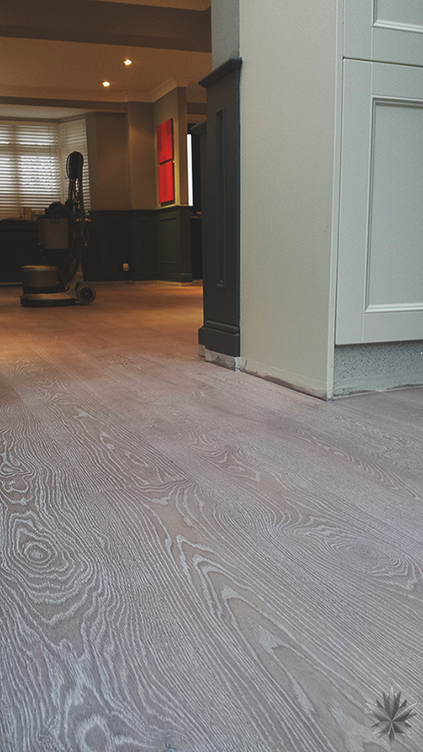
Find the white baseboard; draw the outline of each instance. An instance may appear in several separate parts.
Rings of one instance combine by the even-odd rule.
[[[311,379],[300,374],[281,369],[274,368],[265,364],[247,359],[245,359],[242,370],[248,373],[292,389],[326,400],[330,398],[326,382],[315,379]]]
[[[212,351],[205,348],[205,361],[227,368],[231,370],[238,371],[243,370],[243,359],[239,357],[230,356],[228,355]]]
[[[330,397],[327,390],[327,386],[325,382],[307,378],[301,375],[284,370],[277,369],[262,363],[238,357],[231,356],[209,350],[199,344],[199,353],[200,357],[204,357],[207,362],[227,368],[234,371],[242,371],[255,376],[310,395],[326,400]]]

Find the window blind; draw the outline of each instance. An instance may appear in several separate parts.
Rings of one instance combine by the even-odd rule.
[[[84,156],[83,179],[84,205],[87,211],[90,207],[90,202],[86,132],[85,119],[81,119],[62,123],[0,120],[0,218],[21,216],[21,208],[27,207],[35,211],[42,211],[55,201],[66,201],[68,191],[68,180],[66,174],[66,162],[68,154],[75,150],[80,151]]]
[[[60,166],[58,161],[59,137],[57,124],[49,123],[1,121],[0,126],[0,212],[2,216],[19,217],[21,206],[40,211],[53,201],[61,201]]]

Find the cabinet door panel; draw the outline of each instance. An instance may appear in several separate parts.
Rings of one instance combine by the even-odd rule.
[[[423,0],[345,0],[345,19],[344,56],[349,58],[423,66]]]
[[[337,330],[336,339],[338,344],[419,339],[423,336],[423,69],[347,60],[344,64],[344,96],[338,282]]]
[[[421,0],[386,0],[375,0],[374,7],[374,18],[376,23],[387,28],[391,25],[395,27],[417,31],[423,28],[423,5]]]

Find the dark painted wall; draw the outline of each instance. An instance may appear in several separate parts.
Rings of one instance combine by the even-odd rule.
[[[91,281],[125,280],[160,280],[180,282],[192,282],[191,259],[190,212],[189,207],[178,206],[159,210],[133,210],[124,212],[98,211],[91,212],[90,239],[83,261],[84,278]],[[123,271],[123,264],[129,264],[129,271]]]
[[[171,207],[166,209],[155,210],[107,211],[92,211],[90,215],[88,247],[83,258],[84,279],[92,281],[147,280],[160,280],[182,282],[192,282],[190,207]],[[38,239],[36,222],[0,222],[0,282],[21,282],[20,267],[27,264],[40,264],[45,263],[38,249]],[[129,271],[124,271],[123,264],[129,264]]]
[[[21,278],[20,269],[22,265],[42,264],[43,260],[38,249],[38,238],[37,225],[36,221],[4,220],[0,222],[0,283],[12,283],[20,282]]]
[[[241,58],[231,58],[199,83],[207,89],[207,125],[196,126],[193,130],[201,139],[202,167],[203,235],[204,324],[199,331],[199,343],[209,350],[235,357],[240,356],[240,106],[239,93]]]

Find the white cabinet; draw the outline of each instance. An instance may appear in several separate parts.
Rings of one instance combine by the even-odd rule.
[[[423,0],[345,0],[344,50],[339,239],[336,328],[336,345],[423,339]]]
[[[344,0],[344,56],[349,58],[423,66],[423,0]]]
[[[339,245],[338,295],[336,344],[417,339],[423,338],[423,68],[345,60],[344,65],[344,94]]]

